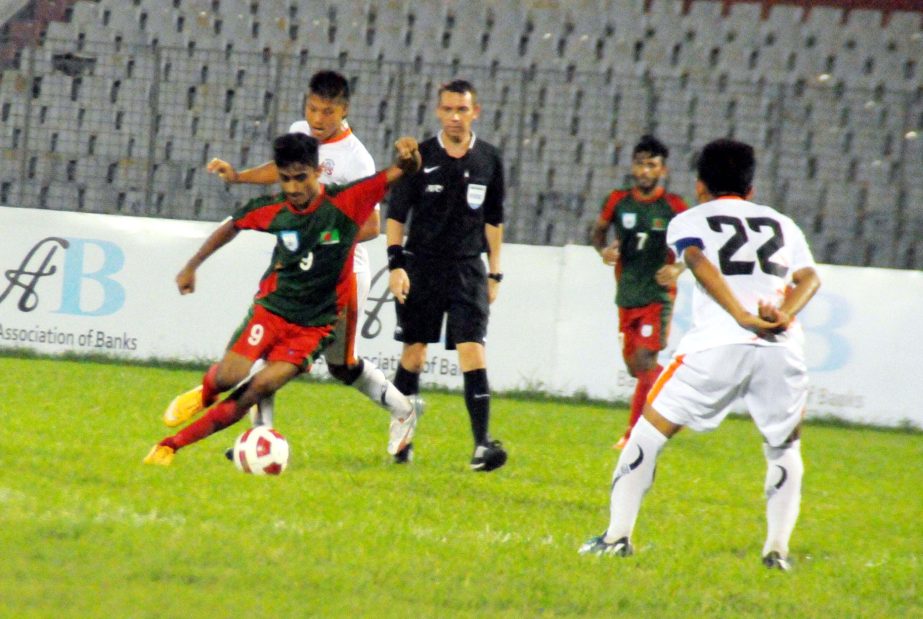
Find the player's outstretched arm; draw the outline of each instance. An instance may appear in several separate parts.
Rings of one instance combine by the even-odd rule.
[[[708,259],[700,248],[692,246],[686,249],[683,253],[684,260],[696,279],[716,302],[731,315],[741,327],[759,333],[767,333],[778,329],[782,325],[776,320],[767,320],[751,313],[745,309],[728,285],[722,274]]]
[[[380,213],[378,209],[375,209],[361,227],[357,235],[357,241],[362,242],[370,240],[378,237],[381,231],[380,220]]]
[[[227,218],[205,241],[199,249],[187,262],[177,275],[175,279],[181,295],[193,293],[195,289],[196,270],[205,260],[221,247],[231,241],[238,233],[231,218]]]
[[[207,171],[216,175],[228,184],[236,183],[255,184],[266,185],[278,182],[278,171],[275,163],[270,161],[255,167],[238,172],[230,163],[218,158],[214,158],[207,165]]]

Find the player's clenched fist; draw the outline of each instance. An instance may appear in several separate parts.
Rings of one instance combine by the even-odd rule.
[[[399,167],[406,173],[413,173],[420,169],[422,162],[422,158],[419,151],[418,144],[415,138],[406,136],[400,138],[395,142],[396,158],[395,165]]]
[[[207,165],[207,172],[215,174],[222,180],[227,183],[231,183],[236,182],[238,178],[238,174],[234,167],[229,163],[218,158],[213,158]]]
[[[761,319],[774,324],[776,326],[770,330],[773,333],[780,333],[785,331],[791,324],[793,317],[781,309],[770,302],[760,300],[758,303],[758,315]]]
[[[603,262],[608,265],[614,265],[617,263],[620,256],[620,247],[618,239],[614,240],[600,252]]]
[[[186,265],[176,276],[175,280],[181,295],[189,294],[195,292],[195,270]]]

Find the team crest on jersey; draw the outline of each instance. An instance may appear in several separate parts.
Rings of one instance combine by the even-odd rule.
[[[321,232],[318,240],[319,244],[324,245],[329,245],[338,244],[340,241],[340,234],[338,229],[333,229],[331,230],[326,230]]]
[[[284,230],[279,233],[279,238],[284,247],[291,252],[297,251],[299,247],[299,241],[298,232],[293,230]]]
[[[319,167],[320,167],[325,175],[329,177],[332,177],[335,167],[335,163],[333,159],[328,158],[321,162]]]
[[[666,220],[662,218],[653,218],[651,226],[652,230],[658,231],[662,231],[666,229],[667,225]]]
[[[634,228],[637,223],[637,213],[622,213],[622,224],[623,228],[628,229]]]
[[[486,194],[486,186],[479,184],[468,184],[467,201],[469,206],[472,210],[476,210],[483,204]]]

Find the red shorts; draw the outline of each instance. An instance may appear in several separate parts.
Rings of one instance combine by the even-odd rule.
[[[618,307],[620,337],[623,355],[626,359],[631,357],[637,349],[643,349],[658,352],[666,347],[669,334],[669,327],[672,310],[672,304],[655,303],[645,306],[630,308]]]
[[[332,340],[334,325],[316,326],[302,326],[291,323],[260,305],[255,304],[231,339],[228,349],[251,360],[263,358],[269,361],[282,361],[290,363],[305,371],[309,369],[313,361],[324,347]]]

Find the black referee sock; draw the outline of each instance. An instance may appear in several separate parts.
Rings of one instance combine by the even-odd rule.
[[[420,374],[408,370],[400,363],[393,381],[394,386],[402,393],[407,396],[415,395],[419,393],[419,382]]]
[[[490,394],[486,370],[482,368],[463,373],[464,383],[465,400],[469,415],[474,439],[476,445],[482,445],[487,444],[490,406]]]

